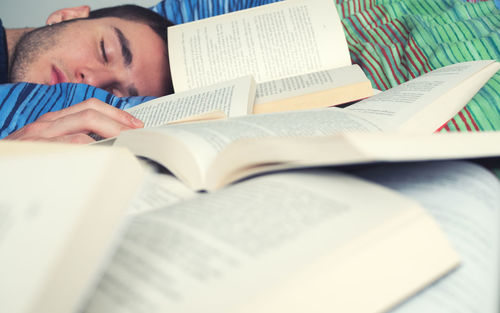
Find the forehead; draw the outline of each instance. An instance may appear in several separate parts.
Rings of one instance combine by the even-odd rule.
[[[165,51],[166,49],[165,42],[165,38],[161,38],[150,26],[143,22],[114,17],[103,17],[105,18],[85,19],[80,22],[86,23],[85,28],[89,27],[90,29],[95,30],[96,28],[102,30],[109,30],[117,28],[121,30],[131,42],[148,42],[156,48]]]

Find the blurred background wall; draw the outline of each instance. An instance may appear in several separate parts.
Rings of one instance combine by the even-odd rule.
[[[56,10],[61,8],[85,5],[89,5],[92,9],[96,9],[108,6],[127,3],[131,4],[135,4],[147,7],[151,6],[159,2],[160,0],[82,0],[78,1],[74,0],[0,0],[0,18],[2,21],[4,27],[9,28],[29,27],[33,26],[35,27],[44,25],[49,14]]]

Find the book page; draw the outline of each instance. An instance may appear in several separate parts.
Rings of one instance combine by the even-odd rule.
[[[133,216],[142,214],[147,212],[152,211],[169,206],[196,196],[197,194],[173,176],[168,174],[162,174],[151,172],[146,176],[139,192],[130,205],[127,210],[127,214]]]
[[[100,149],[96,148],[76,149],[69,147],[65,151],[62,144],[54,147],[45,143],[46,149],[37,143],[39,149],[26,154],[13,157],[0,155],[0,169],[3,178],[0,182],[2,193],[0,201],[0,300],[2,312],[30,313],[41,312],[61,313],[72,312],[79,306],[84,295],[95,281],[95,276],[105,263],[124,221],[123,214],[128,203],[139,185],[142,172],[134,157],[128,153],[123,154],[115,149]],[[0,151],[13,145],[1,142]]]
[[[378,125],[385,130],[400,130],[433,133],[462,109],[491,76],[495,74],[500,67],[500,63],[488,60],[459,63],[437,69],[369,98],[349,106],[346,110],[358,113]]]
[[[180,93],[176,93],[155,99],[126,110],[128,112],[145,123],[145,127],[153,127],[186,119],[193,116],[198,116],[216,111],[221,111],[228,117],[247,115],[252,112],[255,94],[255,82],[251,76],[243,77],[202,88],[195,89]]]
[[[394,189],[420,202],[436,219],[462,258],[462,266],[392,312],[397,313],[424,312],[461,313],[477,312],[488,313],[496,313],[500,310],[498,306],[500,263],[500,183],[494,175],[485,169],[475,164],[462,161],[448,161],[444,162],[429,162],[376,166],[355,172],[360,176]]]
[[[422,268],[435,268],[429,262],[449,259],[447,243],[429,255],[429,243],[436,247],[444,243],[433,222],[411,201],[373,184],[335,173],[288,173],[260,177],[211,194],[204,194],[194,199],[140,216],[133,221],[114,259],[83,312],[179,312],[307,312],[307,308],[314,302],[317,312],[375,312],[402,297],[414,278],[399,277],[402,267],[407,269],[404,273],[421,278],[430,274]],[[290,287],[299,287],[311,277],[322,278],[322,285],[302,289],[303,293],[286,298],[276,310],[271,309],[283,291]],[[420,228],[415,242],[404,233],[425,219],[426,228]],[[352,309],[351,297],[364,299],[367,305]],[[318,270],[324,256],[331,256],[328,260],[329,267],[323,271]],[[349,284],[351,280],[365,279],[365,273],[372,273],[365,284]],[[307,269],[314,271],[305,280],[300,275]],[[389,271],[400,278],[392,286]],[[349,264],[353,260],[361,261],[356,268]],[[379,253],[367,255],[363,252],[371,249]],[[344,277],[339,273],[345,270],[350,274]],[[308,300],[297,306],[299,299]],[[387,242],[390,249],[381,249]],[[358,197],[367,193],[371,197]],[[302,279],[293,280],[295,274]],[[381,287],[378,278],[385,283]],[[262,307],[256,307],[262,300]]]
[[[173,84],[176,92],[208,85],[222,80],[226,80],[245,75],[253,75],[257,83],[320,70],[350,65],[350,58],[342,27],[334,3],[329,0],[294,0],[274,3],[171,27],[168,28],[168,46]]]
[[[355,65],[321,71],[298,75],[277,80],[270,81],[257,84],[255,104],[265,103],[312,93],[328,89],[336,88],[362,82],[367,80],[366,76],[358,65]]]
[[[349,164],[354,164],[384,162],[398,162],[440,160],[480,158],[496,157],[500,156],[500,146],[493,144],[500,141],[500,132],[485,132],[422,134],[412,134],[380,132],[341,132],[333,134],[319,136],[289,137],[276,137],[238,140],[219,153],[207,173],[206,190],[215,190],[237,180],[257,174],[288,169],[292,169],[312,167],[337,166]]]
[[[370,122],[339,108],[321,109],[284,112],[269,114],[250,115],[225,120],[182,124],[122,132],[115,142],[116,146],[127,146],[134,154],[148,157],[164,165],[178,177],[183,180],[193,188],[203,188],[206,172],[219,152],[232,142],[244,138],[253,138],[324,135],[344,131],[378,131],[379,129]]]

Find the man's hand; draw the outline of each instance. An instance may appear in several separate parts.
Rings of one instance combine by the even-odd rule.
[[[121,131],[129,129],[140,128],[144,126],[142,122],[126,112],[116,108],[97,99],[92,98],[72,106],[59,111],[46,113],[40,117],[34,122],[23,127],[3,139],[10,140],[51,141],[86,144],[95,141],[88,135],[94,133],[104,138],[117,136]]]

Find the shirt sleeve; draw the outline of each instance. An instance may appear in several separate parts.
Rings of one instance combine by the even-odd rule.
[[[0,139],[34,121],[47,112],[57,111],[78,103],[90,98],[95,98],[100,100],[120,109],[126,109],[146,101],[153,99],[153,97],[129,97],[119,98],[101,89],[91,86],[83,84],[65,83],[53,85],[46,85],[26,83],[16,83],[14,84],[6,84],[0,85]]]

